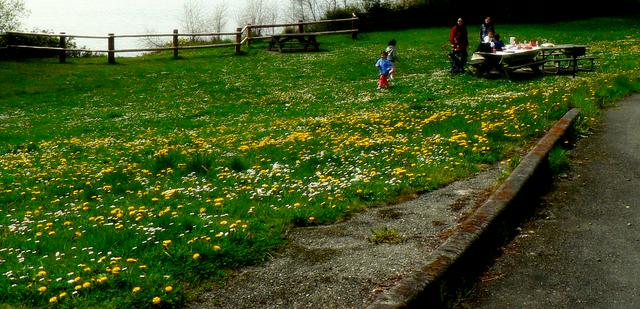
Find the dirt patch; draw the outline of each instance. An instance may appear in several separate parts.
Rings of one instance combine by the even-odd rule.
[[[500,168],[492,167],[467,180],[456,182],[444,188],[395,205],[373,208],[357,215],[347,221],[331,225],[306,227],[293,229],[289,235],[290,245],[280,254],[264,265],[246,268],[240,271],[224,285],[202,294],[198,300],[188,305],[187,308],[361,308],[372,302],[376,295],[388,289],[403,278],[424,266],[430,254],[452,234],[461,218],[474,209],[486,199],[500,177]],[[402,242],[374,242],[370,240],[375,231],[393,231]]]

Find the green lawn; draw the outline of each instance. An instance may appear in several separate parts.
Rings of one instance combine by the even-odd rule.
[[[448,74],[448,27],[364,33],[354,42],[349,35],[320,36],[321,53],[277,53],[265,51],[267,44],[258,42],[237,56],[232,49],[180,51],[181,59],[172,59],[170,53],[130,58],[117,58],[118,64],[108,66],[106,57],[71,59],[64,65],[53,59],[0,63],[0,291],[0,304],[12,306],[125,307],[179,306],[197,289],[222,281],[233,269],[267,260],[269,252],[287,243],[283,236],[291,227],[336,222],[365,207],[389,203],[413,194],[432,190],[503,160],[514,160],[571,107],[582,107],[577,128],[585,133],[598,118],[601,108],[640,88],[640,19],[607,18],[545,25],[497,25],[502,37],[535,38],[549,42],[587,44],[589,53],[599,57],[594,72],[580,72],[577,77],[554,75],[518,80],[476,78],[470,75]],[[374,63],[390,38],[398,40],[398,73],[390,91],[376,92],[377,72]]]

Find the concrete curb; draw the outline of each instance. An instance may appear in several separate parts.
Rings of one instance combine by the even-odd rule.
[[[444,306],[451,299],[451,295],[469,280],[469,274],[477,273],[482,266],[482,261],[487,259],[487,252],[494,252],[500,238],[504,239],[505,226],[512,226],[519,216],[514,215],[526,211],[521,202],[541,187],[541,182],[536,181],[548,166],[547,161],[548,154],[561,138],[563,138],[579,113],[579,109],[574,108],[567,112],[547,133],[522,160],[503,183],[475,213],[458,226],[456,232],[430,256],[425,266],[402,280],[392,288],[380,294],[366,309],[384,309],[414,307],[424,308],[429,307],[436,308]]]

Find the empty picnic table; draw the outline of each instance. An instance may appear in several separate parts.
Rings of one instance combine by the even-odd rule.
[[[589,69],[582,69],[586,71],[592,71],[594,67],[594,62],[596,57],[586,55],[587,45],[571,44],[563,44],[555,45],[551,44],[547,45],[543,45],[539,49],[541,50],[540,57],[541,59],[546,60],[546,62],[554,64],[554,67],[555,73],[559,73],[563,69],[572,73],[574,77],[580,69],[578,65],[578,61],[588,61],[590,65]]]
[[[279,52],[288,51],[294,51],[298,50],[307,51],[319,51],[319,44],[316,40],[317,34],[313,33],[286,33],[282,34],[276,34],[272,35],[269,44],[269,50],[278,50]],[[293,40],[297,41],[300,46],[299,48],[293,47],[286,47],[287,43]]]

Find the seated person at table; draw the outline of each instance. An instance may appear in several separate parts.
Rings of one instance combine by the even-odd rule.
[[[480,36],[479,38],[481,43],[483,42],[485,38],[488,34],[488,32],[495,32],[495,25],[492,20],[490,16],[486,16],[483,23],[481,24],[480,29]]]
[[[479,45],[476,50],[478,52],[485,52],[489,53],[493,51],[493,49],[497,50],[501,50],[504,46],[504,44],[498,40],[496,40],[495,36],[493,31],[489,31],[487,35],[485,36],[483,40]]]
[[[495,48],[497,51],[500,51],[505,49],[505,44],[500,40],[500,36],[497,32],[494,36],[494,40]]]

